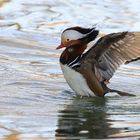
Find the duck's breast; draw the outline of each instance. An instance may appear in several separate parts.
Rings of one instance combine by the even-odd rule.
[[[95,95],[90,89],[87,83],[85,78],[84,78],[82,74],[69,67],[66,65],[60,64],[61,66],[62,71],[64,75],[64,77],[69,85],[76,93],[77,94],[81,96],[95,96]]]

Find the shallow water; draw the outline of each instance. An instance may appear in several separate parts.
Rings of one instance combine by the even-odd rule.
[[[122,31],[126,30],[133,31],[140,31],[140,0],[123,0],[103,0],[97,1],[85,0],[69,0],[69,2],[62,0],[58,1],[54,0],[36,0],[32,1],[24,0],[14,0],[10,1],[6,0],[1,0],[0,5],[0,86],[0,139],[7,140],[23,140],[70,139],[115,139],[140,139],[140,66],[140,62],[136,62],[122,67],[119,69],[111,80],[110,87],[132,93],[136,95],[136,97],[121,97],[114,94],[114,96],[108,96],[103,99],[97,97],[91,98],[84,98],[76,97],[74,92],[69,88],[63,77],[58,61],[61,51],[56,51],[55,49],[60,42],[60,32],[65,28],[76,25],[90,27],[94,25],[104,33]]]

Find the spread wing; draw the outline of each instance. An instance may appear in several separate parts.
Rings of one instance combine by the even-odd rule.
[[[99,81],[108,80],[112,77],[114,73],[121,64],[129,63],[130,62],[136,60],[140,58],[140,32],[120,32],[122,33],[117,33],[109,34],[99,39],[95,45],[86,53],[84,57],[84,61],[90,61],[92,64],[93,62],[95,74]]]

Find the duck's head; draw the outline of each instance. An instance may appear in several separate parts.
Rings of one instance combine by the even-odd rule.
[[[60,49],[66,47],[66,48],[70,46],[77,45],[82,46],[80,45],[84,46],[82,45],[87,45],[88,43],[96,38],[99,32],[98,30],[95,30],[95,28],[90,28],[74,27],[70,27],[72,28],[68,28],[63,31],[61,35],[61,44],[55,49]]]

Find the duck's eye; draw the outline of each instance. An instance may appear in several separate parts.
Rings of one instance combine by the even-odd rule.
[[[69,40],[71,39],[66,39],[67,42],[71,41]]]

